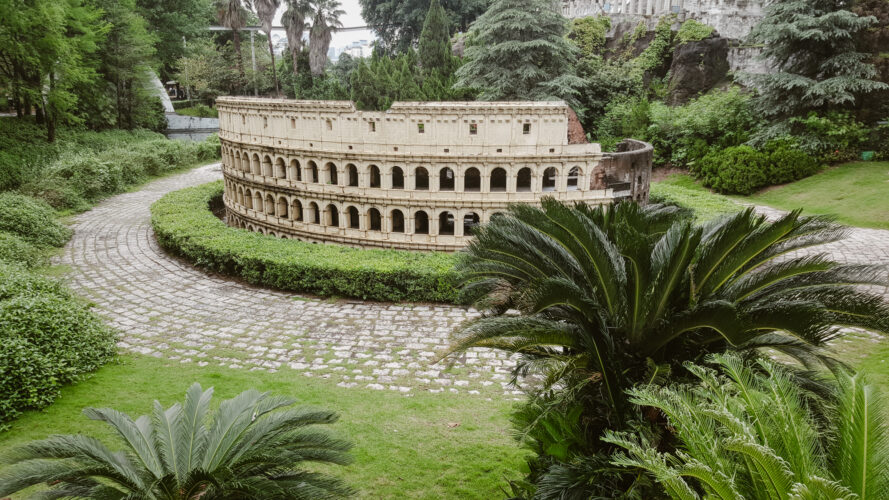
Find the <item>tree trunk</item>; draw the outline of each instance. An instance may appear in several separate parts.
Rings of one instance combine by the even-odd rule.
[[[55,121],[56,119],[55,114],[52,109],[52,107],[47,96],[42,99],[42,104],[44,108],[44,113],[47,135],[47,141],[51,143],[54,142],[56,135],[56,125]],[[51,95],[54,90],[54,73],[50,71],[49,78],[49,91]]]
[[[239,93],[244,93],[244,89],[246,85],[246,80],[241,51],[241,44],[240,35],[238,30],[233,30],[233,44],[236,56],[239,74],[238,89]]]
[[[273,71],[273,78],[275,83],[275,87],[276,97],[280,96],[280,91],[279,84],[276,72],[275,59],[273,48],[272,40],[270,32],[268,34],[268,42],[270,51],[272,71]]]
[[[36,108],[35,106],[35,123],[41,126],[44,122],[44,114],[43,109],[41,106],[37,106]]]
[[[298,65],[299,53],[301,49],[291,47],[291,52],[293,69],[294,77],[298,77]]]

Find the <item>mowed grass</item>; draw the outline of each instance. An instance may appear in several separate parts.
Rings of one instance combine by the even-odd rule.
[[[157,398],[165,407],[183,400],[186,389],[195,381],[215,387],[214,404],[250,388],[291,396],[306,404],[340,412],[340,421],[330,428],[354,443],[354,463],[345,467],[330,467],[326,470],[344,479],[359,492],[357,498],[466,499],[501,498],[504,478],[518,479],[526,454],[511,437],[508,416],[513,402],[460,394],[437,394],[421,393],[406,395],[390,391],[337,388],[334,381],[305,377],[289,369],[271,373],[198,366],[147,357],[126,355],[119,362],[105,366],[89,379],[64,389],[60,398],[44,411],[30,412],[13,422],[10,430],[0,434],[0,452],[14,445],[53,434],[84,433],[97,437],[115,450],[123,448],[107,424],[88,420],[80,413],[83,407],[112,407],[134,416],[150,413],[152,402]]]
[[[853,162],[829,168],[820,173],[793,183],[767,189],[752,196],[743,198],[747,202],[765,205],[784,210],[803,208],[806,214],[834,214],[838,221],[849,225],[872,228],[889,229],[889,162]]]
[[[728,214],[737,212],[743,209],[741,205],[724,196],[714,193],[697,183],[693,177],[687,174],[672,174],[665,179],[651,184],[650,194],[652,201],[661,202],[672,202],[691,209],[695,211],[695,217],[698,222],[705,222]]]

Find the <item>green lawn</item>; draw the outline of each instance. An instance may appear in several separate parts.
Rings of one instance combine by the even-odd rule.
[[[889,162],[853,162],[830,168],[818,174],[787,185],[768,189],[752,196],[743,198],[747,202],[766,205],[785,210],[803,208],[807,214],[835,214],[840,222],[855,226],[885,229],[889,229]]]
[[[273,373],[185,365],[149,357],[124,356],[120,363],[113,363],[102,368],[91,378],[64,389],[60,398],[44,411],[29,413],[14,421],[10,430],[0,435],[0,451],[15,444],[57,433],[88,433],[110,443],[116,440],[105,424],[88,420],[79,413],[84,406],[113,407],[134,416],[149,413],[152,401],[157,399],[166,406],[183,399],[185,391],[193,381],[216,388],[215,403],[250,388],[292,396],[307,404],[332,409],[341,414],[341,420],[332,428],[355,444],[353,465],[329,469],[359,491],[358,498],[436,498],[485,499],[502,497],[499,487],[505,484],[504,478],[518,478],[525,454],[511,437],[508,419],[511,402],[490,401],[480,396],[420,393],[405,395],[396,392],[339,388],[332,381],[306,377],[288,369]]]
[[[725,196],[713,193],[696,182],[689,174],[674,174],[661,181],[652,183],[650,191],[651,200],[657,202],[671,202],[694,210],[696,218],[699,222],[704,222],[720,216],[739,211],[742,207]]]

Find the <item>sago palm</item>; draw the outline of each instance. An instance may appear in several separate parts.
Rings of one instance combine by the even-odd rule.
[[[661,453],[640,436],[623,433],[609,433],[605,440],[625,449],[614,458],[615,465],[645,470],[659,482],[670,497],[683,500],[705,498],[729,500],[804,500],[835,499],[878,500],[889,499],[889,400],[861,374],[853,375],[840,371],[837,375],[837,404],[817,417],[806,403],[806,396],[786,370],[770,361],[746,362],[736,355],[715,355],[712,359],[719,371],[689,363],[688,368],[697,380],[698,384],[670,387],[638,387],[629,392],[632,403],[660,410],[666,415],[672,433],[679,443],[675,453]]]
[[[465,277],[464,294],[487,314],[458,331],[451,353],[479,347],[503,350],[519,355],[519,374],[536,373],[543,376],[542,390],[586,405],[585,419],[596,437],[604,427],[619,427],[626,404],[625,389],[684,362],[727,349],[746,350],[775,349],[811,367],[819,363],[834,364],[824,346],[847,326],[886,332],[889,309],[881,296],[865,288],[872,285],[887,286],[885,267],[841,265],[822,252],[793,253],[842,238],[845,229],[822,217],[804,217],[796,210],[771,223],[749,209],[698,227],[676,207],[625,203],[610,207],[571,206],[546,198],[541,208],[517,204],[479,230],[458,267]]]
[[[177,403],[166,409],[156,400],[152,414],[133,419],[126,414],[110,409],[84,409],[87,417],[109,423],[127,447],[125,451],[112,451],[97,439],[84,435],[57,435],[17,447],[1,456],[4,468],[0,470],[0,498],[41,483],[46,487],[36,495],[42,498],[211,500],[216,499],[307,499],[341,498],[351,491],[338,479],[302,468],[306,462],[345,464],[350,463],[349,444],[311,426],[336,422],[338,416],[334,412],[295,407],[293,399],[250,390],[223,402],[211,417],[210,406],[213,389],[203,390],[196,382],[186,393],[184,404]]]

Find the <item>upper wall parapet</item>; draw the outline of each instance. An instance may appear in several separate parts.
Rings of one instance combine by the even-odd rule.
[[[484,156],[538,157],[599,155],[601,150],[598,144],[568,144],[569,109],[564,102],[397,102],[386,112],[358,111],[351,101],[311,101],[234,97],[221,97],[216,102],[219,113],[221,138],[240,143],[348,154],[449,157]]]

